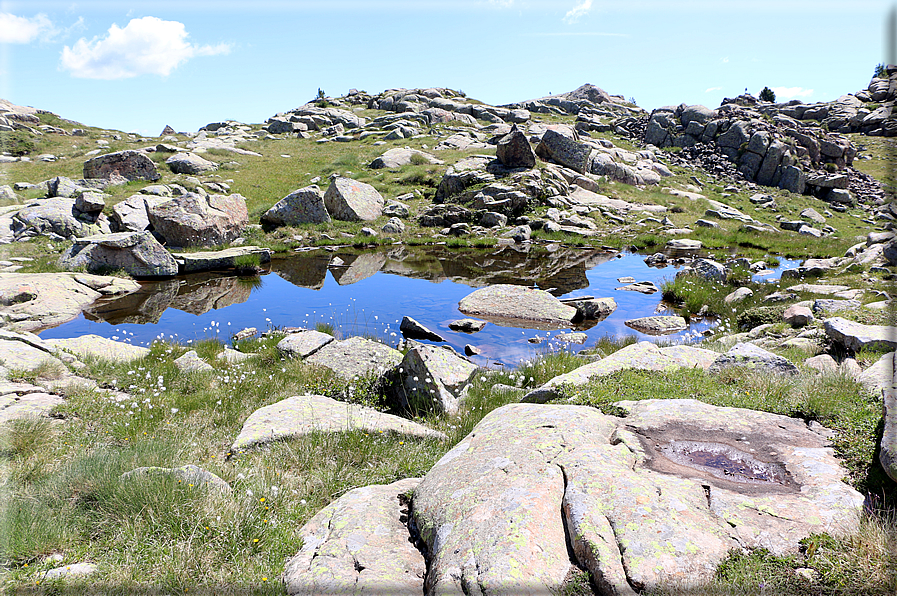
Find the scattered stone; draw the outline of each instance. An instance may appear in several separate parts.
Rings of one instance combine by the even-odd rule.
[[[424,438],[446,439],[444,434],[403,418],[354,404],[337,401],[328,397],[313,395],[291,397],[255,411],[244,423],[241,431],[231,447],[231,452],[235,453],[259,445],[299,437],[316,432],[344,432],[359,430],[371,433],[390,432]]]
[[[312,185],[293,191],[278,202],[262,215],[261,222],[277,226],[292,226],[307,223],[327,223],[331,221],[324,202],[324,195],[318,186]]]
[[[177,153],[169,157],[165,162],[173,173],[179,174],[194,175],[202,174],[213,171],[218,170],[218,164],[205,159],[194,153]]]
[[[588,339],[588,335],[584,333],[580,333],[560,333],[556,335],[553,339],[560,342],[570,344],[585,344]]]
[[[750,288],[742,286],[738,288],[734,291],[729,294],[723,299],[726,304],[737,304],[750,297],[755,293]]]
[[[823,314],[832,313],[844,310],[851,310],[859,308],[861,307],[859,300],[818,299],[813,302],[812,311],[818,314]]]
[[[832,356],[825,354],[821,354],[806,359],[804,363],[808,367],[813,369],[821,373],[831,373],[838,370],[838,365]]]
[[[806,208],[800,212],[800,217],[807,219],[815,223],[822,224],[826,224],[826,218],[820,214],[815,210],[811,208]]]
[[[486,326],[487,322],[467,318],[453,321],[448,324],[449,329],[467,333],[474,333],[480,331]]]
[[[98,567],[94,563],[82,562],[63,566],[52,569],[46,572],[43,577],[43,581],[51,581],[65,579],[65,578],[82,577],[92,575],[98,571]]]
[[[241,330],[234,334],[233,339],[235,341],[239,341],[251,338],[258,334],[257,328],[253,327],[249,327]]]
[[[624,321],[625,325],[640,332],[650,335],[663,335],[675,333],[687,329],[688,325],[684,318],[679,316],[651,316]]]
[[[332,217],[338,220],[351,221],[372,221],[381,215],[384,205],[384,199],[373,186],[348,178],[338,177],[333,179],[324,196],[324,202],[327,210]]]
[[[616,310],[617,304],[613,298],[590,298],[588,299],[582,299],[564,300],[563,302],[576,308],[578,313],[577,317],[582,319],[599,321],[604,319]]]
[[[400,219],[396,217],[391,217],[388,221],[380,230],[385,234],[401,234],[405,232],[405,226],[404,222]]]
[[[255,354],[242,352],[226,347],[225,347],[223,351],[218,354],[216,358],[230,364],[236,364],[242,362],[255,356]]]
[[[370,168],[375,169],[380,169],[384,168],[393,169],[406,165],[418,160],[423,163],[436,164],[441,164],[445,163],[429,153],[409,148],[393,148],[388,150],[371,162]],[[421,157],[415,158],[416,155]]]
[[[406,497],[419,483],[420,479],[405,479],[386,485],[375,485],[351,490],[321,510],[298,531],[303,548],[287,562],[282,581],[289,595],[334,594],[424,594],[424,578],[426,571],[426,561],[409,536],[407,521],[409,514]]]
[[[198,487],[203,486],[224,493],[232,493],[232,487],[225,481],[218,476],[200,467],[188,464],[177,468],[151,467],[140,467],[123,474],[118,478],[122,483],[148,477],[169,477],[189,485]]]
[[[645,294],[652,294],[658,292],[659,288],[654,283],[648,281],[638,282],[614,289],[619,290],[636,291]]]
[[[880,348],[893,349],[897,348],[897,328],[891,326],[865,325],[839,317],[824,320],[824,327],[826,335],[834,341],[855,352],[865,348],[870,349]]]
[[[409,349],[400,364],[396,383],[392,390],[393,400],[400,409],[413,412],[434,412],[453,414],[459,410],[461,392],[478,369],[476,365],[458,354],[450,346],[433,346],[419,343],[412,340],[408,342]]]
[[[180,357],[174,360],[174,364],[182,371],[187,373],[200,372],[205,372],[214,370],[212,366],[199,357],[195,350],[190,350]]]
[[[481,354],[482,350],[479,348],[470,344],[465,344],[464,351],[467,356],[473,356]]]
[[[133,277],[143,278],[152,277],[169,277],[178,274],[178,264],[169,252],[148,232],[118,232],[120,233],[96,235],[77,239],[60,257],[59,266],[65,269],[72,270],[83,268],[92,273],[100,273],[117,270],[123,270]]]
[[[542,290],[517,285],[499,284],[479,289],[459,301],[459,311],[464,314],[483,318],[502,326],[522,326],[526,328],[548,329],[568,326],[577,314],[576,308],[560,302],[557,298]]]
[[[507,167],[512,168],[533,168],[536,163],[536,156],[525,134],[517,128],[516,124],[513,124],[509,133],[499,139],[496,148],[496,156],[501,163]]]
[[[304,359],[313,354],[334,340],[334,336],[314,330],[304,330],[296,333],[292,333],[280,341],[276,346],[279,352],[286,357],[294,358],[296,357]]]
[[[725,354],[718,356],[708,370],[712,373],[718,372],[729,366],[737,366],[781,374],[795,375],[799,373],[797,367],[786,359],[750,343],[738,343]]]
[[[359,337],[354,337],[341,341],[332,341],[307,358],[306,362],[328,368],[344,379],[351,379],[372,374],[382,375],[400,363],[403,357],[402,353],[378,342]]]
[[[409,339],[426,340],[441,342],[447,341],[443,337],[429,329],[411,317],[404,316],[400,324],[400,330],[405,338]]]
[[[802,327],[814,322],[814,317],[811,310],[804,306],[792,305],[786,309],[783,315],[783,320],[792,327]]]

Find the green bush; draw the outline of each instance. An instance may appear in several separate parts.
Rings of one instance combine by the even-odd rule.
[[[781,322],[786,306],[761,306],[749,309],[738,316],[737,319],[738,328],[742,330],[749,330],[760,325]]]
[[[774,103],[776,102],[776,97],[774,91],[768,87],[764,87],[762,91],[760,92],[759,96],[759,100]]]

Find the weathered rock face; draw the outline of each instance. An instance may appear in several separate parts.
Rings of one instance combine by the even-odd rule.
[[[245,421],[241,431],[231,447],[231,452],[247,449],[254,446],[300,436],[314,432],[345,432],[353,430],[394,432],[424,438],[444,438],[444,434],[406,419],[354,404],[340,402],[324,396],[304,395],[289,398],[257,410]]]
[[[348,594],[422,594],[426,568],[424,557],[409,538],[406,522],[409,511],[403,497],[418,485],[420,479],[405,479],[386,485],[379,485],[353,489],[320,511],[299,532],[303,545],[299,552],[287,563],[283,578],[287,593],[291,595]]]
[[[459,309],[463,314],[479,317],[503,326],[521,326],[529,328],[544,328],[549,329],[569,326],[577,314],[576,308],[563,303],[546,291],[515,285],[499,284],[477,290],[459,301]]]
[[[149,208],[167,200],[166,197],[141,194],[135,194],[111,207],[113,212],[110,218],[111,229],[116,232],[141,232],[148,229],[150,225],[148,213]]]
[[[670,581],[687,588],[708,581],[731,548],[766,548],[777,554],[796,552],[800,538],[822,530],[839,534],[856,530],[863,497],[840,480],[844,473],[822,437],[809,430],[802,421],[754,411],[709,406],[693,400],[650,400],[618,403],[629,414],[622,419],[603,415],[590,407],[513,404],[495,410],[434,466],[414,491],[413,517],[428,550],[427,593],[545,594],[558,589],[570,568],[572,551],[577,563],[589,570],[602,593],[633,594]]]
[[[581,174],[589,171],[590,158],[592,151],[590,147],[553,129],[549,129],[544,133],[535,153],[547,160],[553,161],[571,169]]]
[[[202,196],[194,193],[188,193],[152,206],[148,205],[148,217],[156,233],[162,236],[169,245],[182,247],[211,246],[226,244],[238,238],[249,221],[245,198],[238,194]]]
[[[446,341],[442,336],[432,331],[411,317],[404,316],[400,324],[400,330],[404,337],[411,339],[421,339],[440,342]]]
[[[329,214],[337,220],[352,221],[373,221],[381,215],[384,205],[384,199],[373,186],[347,178],[339,177],[334,179],[324,196],[324,203]]]
[[[177,275],[179,266],[169,252],[148,232],[121,232],[121,233],[90,236],[75,240],[72,246],[63,253],[59,261],[60,267],[71,270],[85,267],[89,272],[98,273],[121,269],[134,277],[164,277]]]
[[[36,201],[27,205],[12,216],[9,227],[17,239],[22,239],[40,234],[55,235],[66,239],[86,236],[91,234],[108,233],[110,229],[105,217],[96,213],[87,217],[75,207],[76,200],[65,198],[50,198]]]
[[[84,179],[101,178],[110,179],[114,174],[130,180],[142,180],[155,181],[161,179],[154,162],[145,154],[132,150],[128,150],[99,156],[84,162],[83,175]]]
[[[331,218],[324,204],[324,194],[316,184],[293,191],[269,209],[261,218],[262,222],[278,226],[285,225],[289,226],[307,223],[325,223],[330,222]]]
[[[205,159],[194,153],[177,153],[164,161],[174,173],[193,175],[206,173],[212,171],[217,170],[218,166],[215,163]]]
[[[433,346],[409,341],[410,348],[402,360],[395,385],[392,389],[393,399],[401,409],[417,412],[437,411],[452,414],[458,412],[461,391],[474,375],[478,367],[448,346]]]
[[[531,168],[535,166],[536,160],[535,154],[525,134],[516,127],[516,125],[512,125],[511,131],[499,140],[496,149],[496,156],[506,167],[513,168]]]

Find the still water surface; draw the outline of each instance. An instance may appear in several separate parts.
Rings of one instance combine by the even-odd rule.
[[[713,321],[693,321],[687,331],[655,338],[625,327],[624,320],[656,314],[673,314],[656,293],[651,295],[614,289],[624,285],[616,280],[626,276],[660,285],[675,275],[677,267],[650,268],[643,261],[644,255],[625,253],[619,255],[584,249],[531,250],[527,252],[511,247],[481,251],[451,249],[441,246],[417,247],[397,246],[362,252],[350,249],[331,251],[319,249],[272,261],[269,273],[253,279],[219,274],[195,274],[162,281],[144,283],[140,292],[99,304],[72,321],[41,333],[42,338],[61,338],[95,334],[144,346],[159,338],[187,343],[211,337],[230,343],[232,334],[248,326],[264,331],[273,327],[313,327],[318,323],[331,324],[340,336],[364,335],[377,337],[394,346],[401,338],[399,323],[407,314],[444,337],[460,353],[468,343],[483,351],[473,359],[480,365],[513,365],[562,345],[556,337],[571,330],[539,330],[490,324],[474,335],[449,330],[448,323],[465,316],[458,311],[458,302],[478,287],[500,283],[520,284],[547,290],[558,297],[613,297],[618,306],[615,312],[589,329],[575,329],[588,335],[587,343],[564,346],[575,351],[592,345],[602,336],[636,335],[642,341],[696,342]],[[795,266],[796,262],[783,260],[780,269]],[[545,339],[537,345],[528,341],[537,336]]]

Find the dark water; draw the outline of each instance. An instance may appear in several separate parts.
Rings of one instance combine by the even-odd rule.
[[[450,249],[442,246],[416,247],[395,246],[369,251],[318,249],[271,262],[270,272],[257,278],[241,278],[219,274],[195,274],[157,282],[144,283],[141,292],[99,304],[75,320],[41,333],[42,338],[61,338],[92,334],[144,345],[160,338],[186,343],[214,336],[228,343],[233,333],[250,326],[262,331],[274,327],[313,327],[318,323],[328,323],[342,336],[362,335],[375,336],[394,346],[401,337],[398,327],[403,316],[410,316],[445,337],[449,345],[462,352],[466,343],[482,349],[482,355],[473,359],[479,363],[512,365],[563,345],[555,337],[570,330],[545,331],[489,324],[479,333],[469,334],[448,330],[448,323],[464,316],[456,309],[459,301],[478,287],[500,283],[536,286],[560,297],[590,296],[615,298],[618,310],[589,329],[575,329],[588,335],[587,343],[566,346],[573,351],[591,346],[602,336],[634,335],[644,341],[696,342],[713,321],[694,321],[686,331],[657,338],[642,334],[624,326],[624,320],[668,312],[658,293],[647,295],[631,291],[617,291],[617,278],[628,276],[660,285],[675,275],[676,268],[648,268],[641,255],[604,253],[588,249],[530,249],[528,253],[512,247],[482,251]],[[547,340],[535,345],[527,340],[539,336]]]

